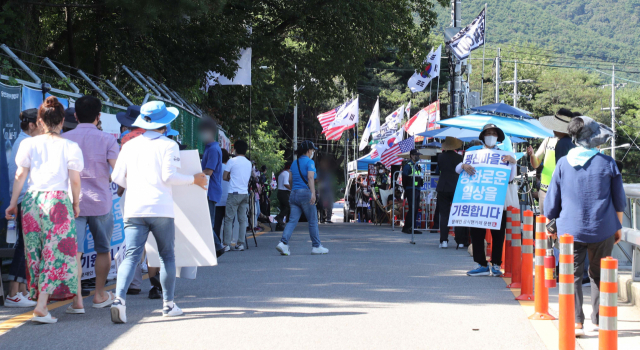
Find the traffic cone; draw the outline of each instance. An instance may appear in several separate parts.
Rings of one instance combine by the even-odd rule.
[[[520,210],[517,208],[512,208],[512,231],[511,252],[509,255],[511,259],[510,265],[512,266],[512,278],[511,283],[506,287],[511,288],[521,288],[521,231]]]
[[[545,286],[544,271],[544,258],[546,254],[547,245],[546,232],[546,219],[543,215],[536,218],[535,260],[535,313],[528,318],[535,320],[556,320],[553,316],[548,313],[548,291]]]
[[[599,349],[604,350],[618,350],[617,309],[617,301],[618,287],[617,285],[618,261],[611,257],[606,257],[601,259],[600,294],[599,321]]]
[[[511,255],[512,237],[512,215],[511,206],[509,206],[506,211],[507,218],[506,219],[505,237],[505,241],[502,260],[503,261],[504,273],[503,277],[510,278],[512,277],[512,268],[510,259]]]
[[[572,235],[568,234],[560,235],[559,283],[559,350],[575,350],[575,308],[574,273],[574,240]]]
[[[516,300],[534,300],[533,289],[533,258],[534,254],[533,223],[533,212],[527,209],[524,213],[523,237],[522,244],[521,281],[521,292],[520,296],[516,297]]]

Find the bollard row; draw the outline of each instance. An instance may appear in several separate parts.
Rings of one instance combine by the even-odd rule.
[[[523,219],[523,235],[521,253],[521,294],[515,300],[534,300],[533,289],[533,270],[534,248],[534,224],[533,212],[529,210],[524,212]]]
[[[509,254],[510,264],[512,268],[512,278],[511,283],[506,287],[511,288],[521,288],[521,231],[520,210],[516,208],[512,208],[512,233],[511,250],[510,248],[511,253]]]

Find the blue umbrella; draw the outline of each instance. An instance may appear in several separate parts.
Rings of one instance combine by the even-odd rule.
[[[439,121],[440,125],[448,126],[479,131],[481,131],[484,125],[491,123],[497,125],[506,134],[526,138],[537,138],[554,137],[553,132],[545,128],[533,124],[525,120],[492,115],[478,114],[471,114]]]
[[[478,131],[470,130],[457,127],[448,127],[444,128],[433,130],[422,133],[416,135],[427,137],[436,138],[446,138],[447,136],[454,137],[459,139],[472,137],[476,138],[480,135]]]
[[[503,103],[495,103],[493,104],[471,108],[470,110],[477,112],[491,113],[501,115],[509,115],[521,117],[527,119],[532,119],[525,111],[508,105]]]

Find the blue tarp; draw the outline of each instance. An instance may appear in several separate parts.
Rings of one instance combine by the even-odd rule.
[[[493,115],[477,114],[471,114],[439,121],[441,125],[480,131],[485,125],[490,123],[495,124],[506,134],[526,138],[537,138],[554,137],[553,132],[547,129],[525,120],[506,117],[502,117]]]
[[[367,171],[368,169],[368,165],[370,164],[374,164],[381,161],[381,158],[379,157],[372,159],[370,154],[367,154],[357,160],[357,165],[358,171]]]

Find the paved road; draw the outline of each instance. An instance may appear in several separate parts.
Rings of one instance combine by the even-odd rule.
[[[199,269],[197,280],[177,279],[176,302],[186,313],[182,318],[161,318],[161,302],[147,299],[146,295],[130,296],[127,301],[129,323],[117,326],[111,323],[108,309],[98,310],[87,308],[86,315],[66,315],[62,306],[51,312],[61,320],[55,325],[24,324],[0,336],[0,349],[50,348],[81,349],[200,349],[205,348],[228,349],[402,349],[406,348],[455,349],[545,349],[543,342],[527,319],[527,315],[500,278],[470,278],[463,274],[473,263],[466,250],[437,250],[438,237],[434,234],[416,236],[417,245],[409,245],[409,236],[389,228],[356,223],[321,225],[321,239],[331,254],[324,256],[310,256],[311,243],[304,224],[300,224],[291,242],[292,257],[279,256],[274,248],[279,240],[279,233],[268,233],[258,237],[259,247],[243,252],[230,252],[221,257],[219,266]],[[0,310],[0,321],[4,321],[18,311]],[[145,292],[150,287],[145,280]]]

